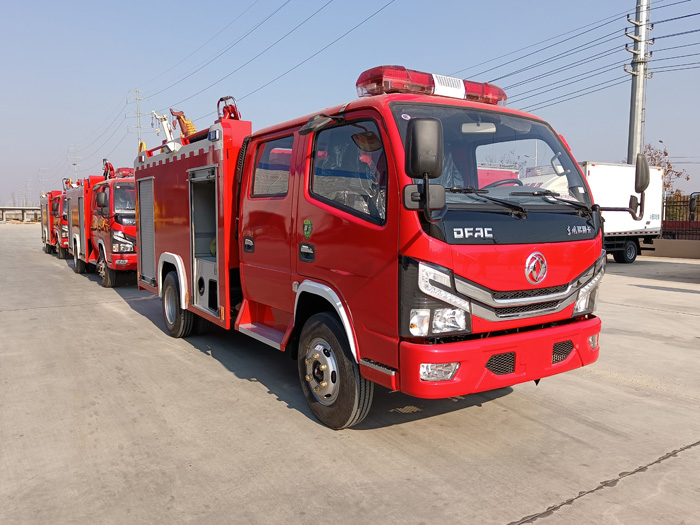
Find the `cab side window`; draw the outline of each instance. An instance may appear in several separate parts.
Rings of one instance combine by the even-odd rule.
[[[379,131],[375,123],[371,121],[356,121],[351,123],[322,130],[317,135],[313,155],[313,163],[310,192],[324,202],[377,223],[384,223],[386,215],[387,161]]]
[[[251,197],[277,197],[286,195],[288,191],[291,161],[292,157],[293,136],[289,136],[263,143],[257,146],[255,169],[253,177],[251,192]]]

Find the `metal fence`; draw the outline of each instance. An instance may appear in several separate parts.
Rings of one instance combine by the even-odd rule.
[[[700,240],[700,210],[696,210],[695,216],[693,221],[690,220],[690,213],[689,206],[690,196],[682,196],[680,197],[669,197],[665,199],[664,204],[662,228],[662,237],[668,239]]]

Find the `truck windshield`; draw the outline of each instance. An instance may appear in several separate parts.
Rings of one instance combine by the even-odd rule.
[[[540,206],[568,207],[562,200],[588,205],[592,202],[580,173],[566,147],[550,127],[538,121],[499,112],[428,104],[396,104],[391,106],[399,131],[404,142],[409,121],[414,118],[436,118],[442,122],[444,146],[443,171],[439,178],[431,180],[431,184],[442,184],[447,190],[446,199],[449,207],[464,205],[494,205],[493,197],[533,208]]]
[[[114,198],[114,209],[115,213],[135,213],[135,191],[134,182],[116,182],[114,185],[113,200]]]

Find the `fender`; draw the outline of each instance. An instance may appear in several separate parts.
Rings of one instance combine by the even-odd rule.
[[[100,248],[102,249],[105,255],[105,264],[107,261],[107,251],[105,247],[104,242],[102,239],[98,239],[98,244],[97,248],[98,250],[97,259],[99,259],[99,254]]]
[[[186,274],[184,264],[181,257],[179,255],[169,252],[164,252],[159,256],[157,281],[158,285],[158,294],[162,299],[162,273],[163,267],[166,262],[173,264],[175,266],[180,288],[180,309],[187,310],[187,303],[186,299],[188,292],[188,283],[186,279]]]
[[[346,310],[338,295],[329,286],[313,281],[305,280],[298,286],[295,301],[295,306],[294,310],[296,318],[299,297],[303,293],[308,293],[322,297],[334,307],[345,330],[351,352],[356,363],[359,363],[358,358],[354,333]]]

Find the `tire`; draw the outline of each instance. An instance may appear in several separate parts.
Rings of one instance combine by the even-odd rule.
[[[359,367],[351,354],[343,326],[335,316],[324,312],[312,316],[305,324],[301,333],[298,356],[298,369],[302,390],[311,410],[316,418],[325,425],[336,430],[351,427],[361,422],[367,415],[371,406],[375,384],[360,376]]]
[[[64,248],[59,246],[57,249],[57,258],[63,260],[65,260],[67,257],[67,248]]]
[[[180,293],[178,280],[175,272],[170,272],[166,276],[163,282],[162,297],[163,297],[162,304],[163,317],[165,322],[166,328],[171,336],[177,338],[187,337],[192,331],[194,325],[195,315],[191,312],[180,307]]]
[[[193,325],[192,334],[197,335],[205,335],[209,332],[212,325],[210,322],[202,317],[195,315],[195,320],[194,318]]]
[[[636,242],[632,240],[626,240],[624,244],[623,250],[614,252],[613,255],[614,260],[618,263],[631,264],[636,260],[639,250],[638,246]]]
[[[86,266],[85,262],[80,259],[78,253],[77,244],[74,244],[73,250],[74,272],[80,274],[86,273]]]
[[[100,249],[98,260],[96,268],[101,281],[102,286],[106,288],[111,288],[115,287],[116,283],[116,270],[111,269],[107,265],[105,256],[104,251]]]
[[[46,254],[50,254],[53,253],[53,247],[49,244],[48,243],[44,243],[44,251]]]

